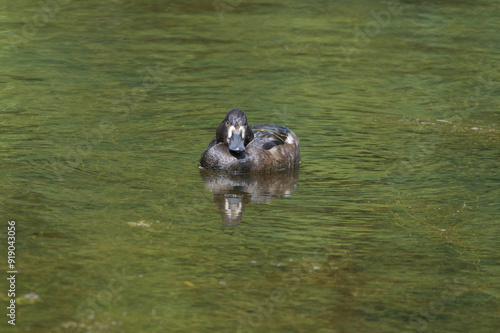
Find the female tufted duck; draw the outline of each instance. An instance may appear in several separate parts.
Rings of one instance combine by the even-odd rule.
[[[200,161],[201,167],[216,170],[235,172],[266,172],[291,168],[300,163],[300,154],[299,141],[296,135],[286,127],[274,125],[248,125],[245,112],[239,109],[234,109],[228,112],[216,131],[216,136],[202,153]]]

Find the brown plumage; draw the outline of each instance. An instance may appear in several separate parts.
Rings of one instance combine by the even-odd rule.
[[[216,131],[216,136],[203,152],[200,161],[201,167],[216,170],[235,172],[266,172],[291,168],[299,164],[300,160],[300,152],[299,141],[296,135],[286,127],[274,125],[257,125],[249,126],[245,112],[239,109],[234,109],[228,112]]]

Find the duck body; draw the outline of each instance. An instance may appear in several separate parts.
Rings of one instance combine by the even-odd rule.
[[[292,168],[300,163],[300,152],[299,141],[296,135],[286,127],[275,125],[248,125],[246,115],[243,110],[237,109],[230,110],[217,129],[216,136],[202,153],[200,161],[201,167],[214,170],[227,171],[236,173],[261,172],[267,172]]]

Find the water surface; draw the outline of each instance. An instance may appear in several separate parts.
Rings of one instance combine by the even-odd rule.
[[[236,1],[59,1],[57,6],[24,1],[4,1],[0,7],[0,66],[2,201],[3,219],[17,221],[17,329],[38,332],[498,332],[500,286],[498,213],[499,203],[499,89],[500,47],[498,5],[495,1],[335,1],[284,1],[260,2]],[[238,185],[246,200],[240,221],[228,224],[218,210],[222,207],[198,169],[198,159],[227,111],[238,106],[247,112],[250,124],[273,123],[287,126],[300,137],[302,164],[291,184],[271,188],[254,179]],[[9,302],[5,292],[1,294],[2,305]],[[31,301],[24,294],[39,295]]]

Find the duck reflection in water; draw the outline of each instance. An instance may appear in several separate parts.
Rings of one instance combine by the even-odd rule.
[[[247,203],[267,203],[276,198],[285,197],[290,197],[295,189],[299,178],[299,166],[292,169],[279,171],[271,173],[238,174],[224,173],[206,169],[200,169],[201,176],[208,190],[213,193],[215,202],[220,212],[224,225],[229,226],[236,226],[242,219],[243,212]]]

